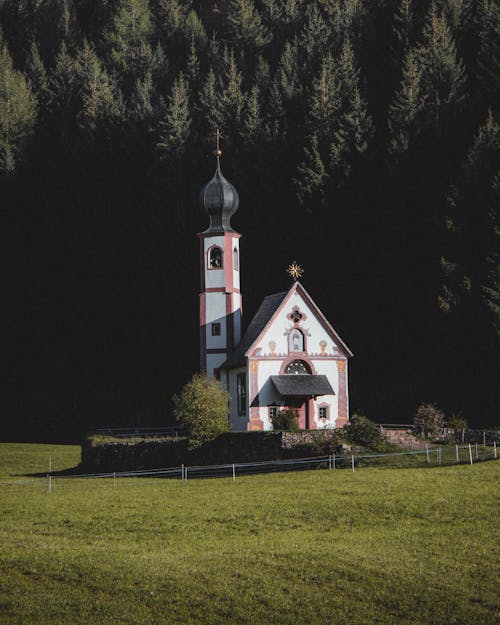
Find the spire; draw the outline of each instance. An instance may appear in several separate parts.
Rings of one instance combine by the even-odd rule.
[[[210,223],[209,228],[204,232],[233,232],[230,222],[231,216],[238,210],[239,202],[239,196],[234,186],[223,176],[220,165],[220,158],[222,154],[220,147],[220,132],[217,128],[216,137],[216,149],[214,153],[217,160],[215,175],[203,188],[200,195],[200,201],[201,207],[210,215]]]

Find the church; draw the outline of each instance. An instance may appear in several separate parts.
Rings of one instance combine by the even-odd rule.
[[[299,280],[301,269],[295,262],[289,267],[289,273],[294,281],[287,291],[266,296],[242,335],[242,298],[240,280],[240,265],[239,234],[231,227],[231,217],[239,208],[239,196],[234,186],[222,175],[220,163],[221,151],[216,149],[217,164],[214,177],[205,185],[200,194],[201,207],[209,214],[209,228],[200,234],[200,369],[209,376],[219,379],[230,393],[229,420],[233,431],[272,430],[272,417],[283,408],[294,408],[298,415],[298,424],[301,429],[320,429],[341,427],[349,421],[348,398],[348,360],[352,353],[322,313]]]

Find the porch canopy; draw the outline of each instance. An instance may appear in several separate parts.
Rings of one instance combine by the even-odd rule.
[[[312,397],[324,395],[335,395],[330,383],[325,375],[295,374],[288,374],[286,375],[276,375],[270,376],[274,385],[281,396],[292,397]]]

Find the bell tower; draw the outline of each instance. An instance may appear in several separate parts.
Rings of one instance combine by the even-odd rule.
[[[219,134],[217,131],[216,169],[214,177],[205,185],[200,194],[200,206],[208,213],[210,220],[208,229],[198,235],[200,242],[200,275],[201,281],[200,304],[200,369],[211,377],[218,377],[218,370],[240,341],[241,331],[242,299],[240,289],[240,264],[239,241],[241,235],[233,230],[230,223],[231,216],[237,211],[239,204],[239,197],[235,188],[222,174],[220,164]]]

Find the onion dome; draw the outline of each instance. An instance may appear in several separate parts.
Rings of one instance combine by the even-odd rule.
[[[203,188],[200,194],[200,203],[202,208],[207,212],[210,217],[210,224],[205,233],[222,232],[233,232],[230,222],[232,215],[238,210],[239,202],[239,196],[234,186],[222,175],[219,158],[222,153],[218,149],[216,153],[217,159],[217,168],[214,176]]]

